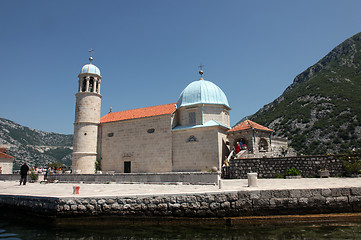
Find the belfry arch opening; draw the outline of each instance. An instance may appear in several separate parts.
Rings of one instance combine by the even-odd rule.
[[[82,81],[82,90],[80,91],[85,92],[86,90],[86,78],[84,77]]]
[[[248,147],[248,142],[243,138],[239,138],[241,139],[237,139],[235,143],[234,148],[237,154],[238,149],[240,151],[245,150],[249,150]]]
[[[92,77],[90,77],[89,84],[89,92],[93,92],[94,90],[94,78]]]
[[[269,147],[268,144],[267,140],[265,138],[261,138],[259,142],[259,151],[262,152],[268,152]]]

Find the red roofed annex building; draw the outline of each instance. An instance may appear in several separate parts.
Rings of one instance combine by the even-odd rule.
[[[259,124],[250,120],[245,120],[232,128],[227,132],[230,146],[234,146],[234,149],[238,158],[248,158],[271,157],[279,157],[288,155],[292,155],[288,148],[287,139],[283,138],[278,138],[273,136],[273,130]],[[239,146],[237,150],[237,145]]]
[[[7,154],[7,152],[6,148],[1,147],[0,150],[0,174],[12,174],[13,170],[13,166],[14,158],[13,156]]]

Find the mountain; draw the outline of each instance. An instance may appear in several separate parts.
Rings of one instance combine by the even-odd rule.
[[[354,148],[360,148],[361,144],[361,33],[359,33],[346,40],[335,48],[318,62],[296,77],[291,85],[285,90],[283,94],[271,103],[266,105],[253,115],[250,119],[264,125],[274,129],[278,136],[287,137],[290,141],[290,145],[301,154],[314,154],[341,153]]]
[[[66,135],[62,134],[45,132],[22,126],[12,121],[0,117],[0,147],[6,147],[9,154],[15,157],[14,169],[18,169],[25,160],[32,166],[45,167],[50,163],[59,162],[69,166],[71,165],[71,158],[73,139],[73,135]]]

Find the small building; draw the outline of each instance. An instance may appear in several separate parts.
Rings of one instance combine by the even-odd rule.
[[[236,158],[248,158],[271,157],[283,157],[290,154],[288,144],[286,138],[273,137],[273,130],[259,124],[253,121],[249,120],[245,120],[227,131],[230,148],[236,150],[238,143],[240,146],[240,150],[237,154]]]
[[[12,174],[13,170],[13,166],[14,158],[13,156],[7,154],[7,149],[2,147],[0,149],[0,174]]]

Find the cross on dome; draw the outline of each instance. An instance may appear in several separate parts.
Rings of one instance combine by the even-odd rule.
[[[89,60],[91,64],[92,60],[93,62],[93,57],[92,57],[94,50],[92,48],[88,50],[90,54]]]
[[[204,72],[202,69],[203,69],[204,65],[200,64],[199,69],[200,69],[199,72],[200,76],[200,80],[204,80],[202,76]]]

